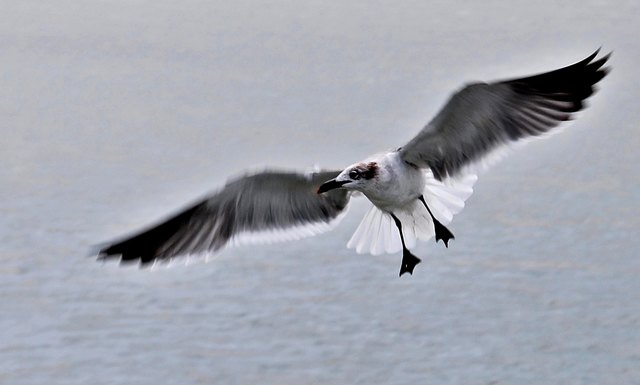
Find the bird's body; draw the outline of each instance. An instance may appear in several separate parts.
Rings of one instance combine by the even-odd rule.
[[[472,194],[472,187],[477,178],[474,173],[467,173],[461,178],[447,178],[445,182],[438,181],[430,170],[420,168],[403,160],[401,150],[401,149],[376,155],[348,167],[332,180],[320,186],[318,192],[323,193],[338,188],[344,188],[363,193],[373,205],[348,243],[348,247],[354,248],[360,253],[366,251],[372,254],[391,253],[403,251],[403,260],[410,259],[414,261],[413,265],[404,263],[400,273],[411,272],[420,259],[410,254],[408,248],[413,247],[417,239],[427,240],[435,235],[436,240],[442,240],[446,246],[453,235],[441,222],[449,223],[455,213],[459,212],[464,206],[464,201]]]
[[[400,273],[411,273],[420,260],[409,251],[418,239],[425,240],[435,237],[447,246],[453,235],[445,226],[462,209],[483,166],[506,148],[527,138],[546,134],[584,107],[583,101],[593,94],[595,85],[608,73],[603,67],[609,55],[595,61],[598,51],[583,60],[564,68],[534,76],[490,83],[472,83],[454,94],[438,114],[409,142],[397,150],[375,155],[341,170],[308,173],[269,171],[245,176],[231,181],[222,189],[158,224],[135,235],[102,247],[99,259],[119,258],[123,261],[139,261],[144,264],[171,259],[182,255],[214,252],[232,241],[268,241],[294,239],[327,231],[342,217],[353,191],[361,192],[373,205],[362,221],[347,245],[360,253],[404,252]]]
[[[356,163],[347,169],[360,168],[367,170],[374,169],[369,173],[374,174],[368,183],[358,186],[357,190],[363,193],[375,206],[384,211],[389,212],[403,208],[417,199],[422,194],[425,184],[425,176],[423,171],[404,162],[402,160],[398,151],[393,151],[370,157],[362,162]]]

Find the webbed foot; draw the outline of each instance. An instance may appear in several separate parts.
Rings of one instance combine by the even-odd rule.
[[[421,262],[421,260],[410,252],[406,247],[403,251],[403,255],[401,267],[400,271],[399,276],[401,276],[405,273],[412,274],[414,269],[417,264]]]
[[[435,238],[437,243],[441,239],[447,248],[448,248],[448,243],[450,239],[455,239],[454,235],[452,234],[450,230],[437,220],[438,219],[433,218],[435,231]]]
[[[428,212],[434,224],[436,244],[441,239],[448,249],[448,244],[449,240],[455,238],[449,229],[447,228],[435,218],[433,214],[429,208],[422,194],[419,199],[423,204]]]

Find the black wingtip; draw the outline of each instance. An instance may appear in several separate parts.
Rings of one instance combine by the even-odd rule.
[[[175,255],[167,255],[161,251],[171,237],[188,224],[190,219],[194,213],[206,204],[202,201],[190,206],[185,210],[171,217],[136,234],[112,242],[100,244],[95,247],[96,251],[94,254],[98,261],[102,261],[119,260],[121,265],[128,265],[134,263],[139,263],[141,267],[146,267],[151,265],[157,260],[167,259]]]
[[[601,50],[601,46],[597,49],[590,55],[586,58],[575,64],[580,65],[585,65],[591,63],[594,58],[597,57],[597,56]]]
[[[583,63],[581,64],[593,64],[597,62],[607,62],[613,53],[613,50],[609,52],[596,61],[594,63],[593,61],[600,53],[602,50],[602,46],[601,46],[597,49],[590,55],[586,58],[575,64]]]
[[[602,50],[602,46],[601,46],[597,48],[594,53],[590,55],[591,59],[592,59],[598,56],[598,55]],[[605,55],[601,58],[606,59],[607,59],[612,55],[613,51],[614,50],[610,51]]]
[[[597,60],[589,62],[586,66],[588,68],[594,71],[600,70],[602,66],[609,60],[611,53],[610,53],[606,55]]]
[[[117,244],[111,243],[102,243],[97,245],[96,245],[91,248],[91,257],[95,257],[99,262],[106,262],[112,260],[121,259],[122,252],[114,249]]]

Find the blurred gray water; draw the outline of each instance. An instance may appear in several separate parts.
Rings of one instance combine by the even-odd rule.
[[[639,173],[638,3],[633,1],[503,2],[292,2],[117,1],[4,1],[0,18],[0,158],[0,384],[640,384]],[[397,277],[400,255],[360,256],[343,247],[368,205],[357,201],[345,221],[331,234],[292,243],[227,249],[211,261],[149,270],[98,263],[87,255],[93,245],[131,232],[190,202],[241,171],[269,166],[302,169],[316,165],[337,168],[409,140],[463,82],[519,76],[567,65],[585,57],[600,45],[614,52],[611,74],[578,120],[561,134],[525,147],[481,177],[468,204],[450,226],[457,237],[448,250],[429,241],[414,250],[423,260],[413,276]]]

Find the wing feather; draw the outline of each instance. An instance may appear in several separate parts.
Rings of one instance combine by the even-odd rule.
[[[263,241],[273,241],[291,239],[318,234],[331,228],[329,224],[340,218],[349,201],[349,193],[342,188],[318,195],[317,188],[324,182],[338,175],[340,171],[328,171],[305,174],[290,172],[268,171],[241,177],[226,184],[224,188],[160,223],[135,235],[102,247],[99,253],[99,259],[119,258],[123,261],[137,261],[146,264],[159,260],[168,260],[178,256],[217,251],[231,240],[241,239],[243,235],[260,234]]]
[[[565,121],[572,119],[572,114],[584,108],[584,101],[594,93],[596,84],[610,71],[604,65],[611,54],[594,61],[599,50],[580,62],[557,70],[533,76],[491,83],[470,84],[455,94],[429,124],[400,150],[402,159],[408,163],[423,168],[430,168],[438,181],[458,174],[465,166],[478,162],[498,148],[528,137],[543,135]]]

